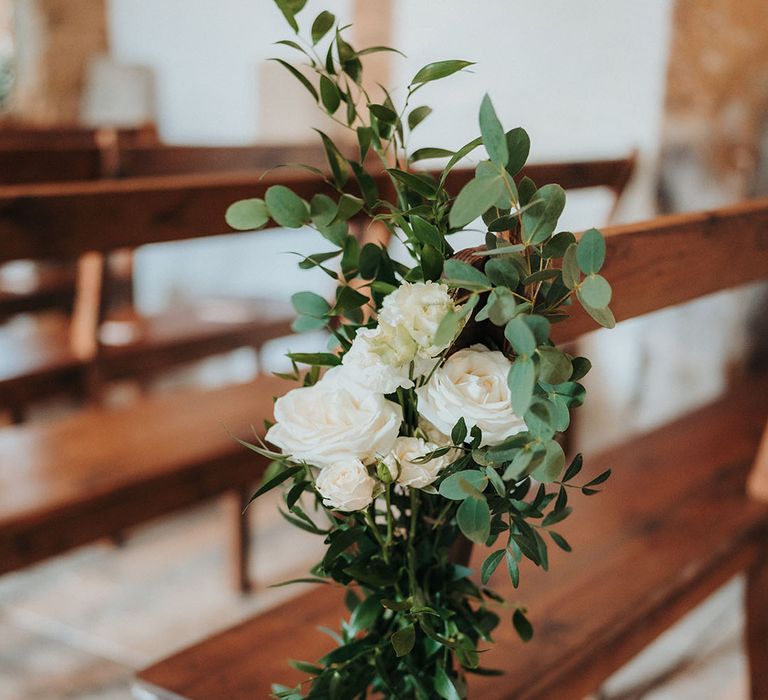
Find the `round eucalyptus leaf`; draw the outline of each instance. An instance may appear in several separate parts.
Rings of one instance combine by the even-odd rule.
[[[310,214],[308,204],[287,187],[280,185],[274,185],[266,191],[265,201],[271,216],[277,224],[290,228],[299,228],[308,222]]]
[[[583,302],[594,308],[599,309],[607,307],[610,303],[612,296],[612,291],[610,285],[604,277],[595,274],[591,274],[584,279],[580,286],[578,293]]]
[[[227,224],[234,229],[244,231],[258,229],[264,226],[269,220],[269,212],[263,199],[258,198],[239,200],[228,207],[225,217]]]
[[[604,263],[606,252],[605,240],[602,235],[598,230],[593,228],[586,231],[578,242],[577,251],[577,259],[580,269],[587,275],[599,272]]]

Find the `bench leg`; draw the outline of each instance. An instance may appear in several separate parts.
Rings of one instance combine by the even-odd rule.
[[[248,518],[245,512],[250,496],[250,492],[246,490],[232,492],[230,499],[230,514],[232,530],[231,558],[232,578],[235,589],[239,592],[244,594],[250,592],[252,587],[249,571],[251,536]]]
[[[748,573],[746,597],[746,639],[749,664],[752,700],[768,700],[768,556],[762,556],[754,565]]]

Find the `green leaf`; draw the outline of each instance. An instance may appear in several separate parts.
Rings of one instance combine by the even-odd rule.
[[[445,260],[444,269],[444,275],[447,280],[462,288],[473,290],[483,290],[491,287],[490,281],[485,274],[473,266],[460,260],[453,259]]]
[[[562,276],[563,282],[566,287],[571,290],[575,289],[580,281],[580,271],[576,257],[577,253],[577,244],[571,244],[567,248],[563,257]]]
[[[518,188],[519,202],[521,206],[527,206],[532,200],[537,190],[536,186],[532,179],[525,175],[518,184]]]
[[[481,216],[495,204],[504,191],[504,184],[502,178],[498,177],[482,177],[471,180],[464,186],[454,202],[449,215],[449,223],[452,228],[461,228]]]
[[[457,511],[457,522],[461,531],[467,539],[477,544],[484,544],[488,538],[490,533],[490,522],[491,516],[489,507],[485,498],[479,498],[471,497],[464,500],[459,507]]]
[[[517,562],[510,552],[506,552],[506,559],[507,567],[509,575],[514,587],[517,588],[519,585],[519,567]]]
[[[610,478],[612,472],[609,468],[583,486],[588,487],[593,487],[601,484],[605,482]]]
[[[287,356],[296,363],[321,366],[336,366],[341,364],[341,358],[337,355],[330,353],[287,353]]]
[[[395,179],[401,182],[411,189],[427,198],[434,198],[437,189],[435,184],[425,178],[425,176],[407,172],[396,168],[392,168],[387,170]]]
[[[369,629],[374,623],[383,610],[380,600],[376,595],[370,596],[357,606],[350,619],[350,626],[357,631],[361,631]],[[356,531],[346,531],[354,533],[358,540],[361,534]],[[352,542],[350,542],[345,548],[349,546]]]
[[[587,275],[599,272],[604,263],[606,251],[605,241],[602,235],[598,230],[593,228],[586,231],[578,242],[577,251],[577,259],[580,269]]]
[[[556,228],[558,220],[565,206],[565,192],[559,185],[551,184],[544,186],[537,191],[530,203],[531,207],[523,213],[523,240],[527,245],[540,243],[549,238]]]
[[[414,108],[409,114],[407,120],[409,129],[413,130],[425,119],[433,112],[432,108],[425,105]]]
[[[487,93],[482,100],[479,115],[479,121],[480,129],[484,144],[490,158],[493,162],[502,167],[506,166],[509,159],[509,153],[507,143],[507,139],[500,121],[496,113],[491,100]]]
[[[341,101],[341,96],[338,87],[329,78],[324,75],[321,75],[320,80],[320,95],[323,106],[324,106],[329,114],[333,115],[337,110]]]
[[[612,292],[610,284],[601,275],[593,274],[589,274],[581,283],[577,293],[580,301],[594,308],[601,309],[607,307],[610,303],[612,296]]]
[[[583,459],[581,454],[577,454],[572,461],[565,473],[562,480],[564,483],[569,481],[573,479],[581,471],[583,464]]]
[[[369,104],[368,107],[371,113],[380,121],[386,124],[394,124],[397,120],[397,114],[391,109],[383,105],[375,104]]]
[[[449,76],[469,66],[474,65],[472,62],[461,60],[445,60],[428,64],[419,70],[411,81],[410,85],[417,85],[441,79]]]
[[[356,56],[362,56],[369,55],[374,53],[387,52],[391,52],[396,53],[404,57],[406,57],[404,53],[397,49],[392,47],[379,45],[377,46],[371,46],[356,52]]]
[[[494,552],[486,558],[481,567],[481,580],[483,585],[487,584],[493,574],[504,556],[506,550],[502,549]]]
[[[615,328],[616,322],[613,313],[609,308],[594,308],[586,304],[580,299],[583,308],[597,323],[606,328]]]
[[[414,215],[410,217],[410,221],[414,236],[421,244],[430,245],[439,250],[443,247],[444,240],[437,228],[422,218]]]
[[[317,194],[313,196],[310,205],[310,212],[312,220],[321,235],[335,245],[342,248],[348,238],[348,227],[346,222],[338,221],[332,224],[335,219],[337,210],[337,205],[329,196],[322,194]]]
[[[532,399],[535,380],[535,367],[533,361],[529,359],[517,358],[513,363],[508,374],[507,380],[511,395],[512,406],[515,413],[519,416],[525,415]]]
[[[573,372],[570,378],[570,381],[576,382],[585,376],[590,371],[592,366],[590,361],[584,357],[576,357],[572,359]]]
[[[520,282],[520,272],[518,267],[511,258],[494,258],[487,262],[484,269],[485,273],[494,285],[499,286],[507,287],[512,290],[516,289]]]
[[[549,321],[546,317],[539,315],[523,315],[521,318],[533,333],[537,345],[543,345],[548,342],[551,325]]]
[[[438,489],[440,495],[450,500],[464,500],[478,492],[482,493],[487,483],[487,478],[485,474],[477,470],[465,470],[454,473],[442,481]]]
[[[510,343],[517,354],[523,358],[528,358],[532,356],[536,349],[536,339],[531,329],[521,317],[517,317],[508,322],[505,328],[505,336]]]
[[[360,211],[364,207],[364,202],[359,198],[345,193],[340,198],[334,218],[331,222],[331,224],[341,221],[347,221]]]
[[[468,432],[465,420],[461,416],[454,426],[451,433],[451,440],[454,445],[460,445],[464,443]]]
[[[333,26],[336,19],[335,15],[328,11],[322,11],[316,18],[312,24],[311,33],[312,41],[313,45],[318,43],[330,30]]]
[[[265,197],[265,202],[272,218],[277,224],[290,228],[298,228],[309,222],[310,212],[307,203],[287,187],[280,185],[274,185],[267,189]]]
[[[506,166],[508,173],[513,176],[517,174],[526,163],[530,150],[530,138],[526,131],[522,128],[518,127],[507,132],[506,137],[507,147],[509,155],[509,159]]]
[[[251,497],[249,503],[271,490],[304,469],[300,466],[296,466],[287,468],[262,485]]]
[[[424,147],[413,152],[410,157],[410,161],[414,163],[425,160],[439,158],[450,157],[454,155],[453,151],[447,149],[430,147]]]
[[[295,15],[299,13],[306,3],[306,0],[275,0],[275,3],[281,11],[292,28],[296,32],[298,32],[298,25],[295,19]]]
[[[291,302],[295,310],[300,314],[316,318],[321,318],[327,315],[330,310],[330,306],[325,298],[315,293],[308,291],[304,291],[293,294],[291,298]]]
[[[540,465],[533,472],[533,477],[544,483],[550,483],[556,480],[562,471],[565,463],[565,456],[562,447],[555,441],[553,440],[547,443],[543,459]]]
[[[504,287],[497,287],[491,292],[486,306],[487,312],[487,316],[495,326],[503,326],[516,315],[517,302],[511,291]],[[482,321],[481,313],[475,318]]]
[[[518,609],[513,613],[513,624],[518,634],[523,642],[527,642],[531,640],[533,636],[533,628],[530,622],[523,611],[524,610]]]
[[[503,498],[506,493],[506,487],[500,475],[491,465],[485,468],[485,472],[491,484],[499,497]]]
[[[564,537],[556,532],[552,531],[549,531],[549,534],[552,539],[559,548],[566,552],[572,552],[572,547]]]
[[[414,624],[410,624],[392,634],[391,641],[392,645],[397,657],[401,657],[410,653],[414,646],[416,636]]]
[[[362,306],[368,302],[368,298],[364,295],[349,286],[341,287],[337,295],[337,299],[332,311],[334,315],[356,309]]]
[[[258,229],[264,226],[269,220],[269,212],[263,199],[257,198],[252,198],[238,201],[229,206],[226,212],[225,217],[227,224],[233,229],[245,231]]]
[[[338,187],[343,187],[346,183],[349,176],[349,170],[347,161],[329,137],[321,131],[315,129],[320,136],[322,140],[331,171],[335,182]]]
[[[464,157],[470,153],[478,147],[482,145],[482,137],[477,137],[466,144],[454,154],[446,165],[443,171],[443,181],[447,174],[453,167],[457,163]]]
[[[364,279],[371,280],[375,278],[378,271],[382,255],[382,251],[380,247],[373,243],[366,243],[361,250],[359,258],[359,266],[360,274]]]
[[[543,257],[548,259],[555,258],[562,258],[570,245],[577,241],[573,233],[565,231],[557,234],[550,239],[545,245],[542,252]]]
[[[441,276],[443,271],[444,257],[442,253],[436,248],[431,245],[427,244],[422,247],[420,260],[423,276],[425,281],[437,281]],[[451,339],[455,333],[451,333]]]
[[[444,700],[462,700],[452,680],[450,679],[442,665],[438,665],[435,672],[434,687],[435,692]]]
[[[551,384],[559,384],[569,380],[572,373],[572,366],[571,361],[566,354],[554,347],[543,346],[538,348],[538,354],[540,359],[539,368],[540,379],[545,382]]]
[[[291,323],[291,328],[295,333],[299,333],[316,330],[323,328],[327,325],[327,319],[308,316],[299,316]]]
[[[370,147],[373,134],[373,132],[371,128],[367,126],[363,127],[361,126],[356,129],[357,136],[359,147],[361,163],[364,161]]]
[[[279,63],[295,77],[310,93],[316,102],[319,100],[317,91],[307,77],[297,69],[289,63],[281,59],[275,58],[270,59],[271,60]]]

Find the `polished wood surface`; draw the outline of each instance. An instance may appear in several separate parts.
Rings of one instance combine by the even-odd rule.
[[[332,191],[314,175],[291,169],[280,169],[271,172],[207,173],[132,178],[127,180],[4,186],[0,188],[0,260],[48,257],[76,257],[89,249],[106,252],[120,248],[134,248],[145,244],[232,233],[223,221],[227,206],[238,199],[263,196],[267,188],[275,184],[288,185],[307,200],[320,191]],[[626,176],[627,159],[620,160],[532,165],[524,170],[539,183],[557,182],[567,189],[598,186],[614,187],[616,180]],[[449,190],[456,192],[474,175],[474,169],[455,169],[448,179]],[[384,194],[388,194],[389,178],[385,173],[375,177]]]
[[[248,488],[258,479],[265,461],[236,442],[229,431],[247,439],[253,426],[263,431],[262,421],[271,415],[273,396],[286,391],[287,383],[273,377],[262,377],[252,383],[215,390],[186,391],[145,399],[125,409],[88,409],[66,418],[5,428],[0,431],[0,573],[10,571],[105,536],[121,532],[126,528],[230,490]]]
[[[490,700],[577,700],[588,694],[654,637],[738,571],[749,567],[768,528],[768,509],[744,499],[744,483],[768,408],[768,382],[764,380],[737,390],[719,402],[627,444],[589,458],[587,478],[610,466],[615,472],[603,495],[582,501],[561,529],[575,550],[567,555],[552,547],[550,572],[524,565],[519,591],[515,591],[502,570],[493,577],[492,586],[510,601],[525,604],[536,629],[532,643],[522,644],[509,621],[510,610],[499,609],[502,620],[490,651],[482,656],[482,665],[506,671],[501,678],[470,676],[470,696]],[[142,684],[191,700],[242,700],[267,697],[271,681],[292,684],[302,679],[302,674],[288,667],[288,659],[314,661],[329,650],[334,643],[316,628],[321,624],[335,629],[345,614],[342,589],[321,585],[313,591],[152,666],[138,675]],[[489,551],[479,549],[472,554],[475,571]]]

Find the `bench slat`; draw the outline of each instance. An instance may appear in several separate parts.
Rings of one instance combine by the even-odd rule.
[[[289,383],[272,377],[261,377],[256,382],[209,391],[188,391],[147,399],[130,408],[109,410],[90,409],[62,419],[5,428],[0,433],[0,574],[121,530],[127,527],[228,490],[256,482],[264,461],[235,442],[227,430],[247,439],[253,424],[260,430],[262,418],[271,415],[272,396],[284,393]]]
[[[502,620],[493,650],[481,657],[484,665],[505,669],[506,675],[500,678],[469,677],[473,696],[489,700],[578,697],[563,694],[556,684],[567,674],[570,682],[583,674],[584,690],[591,690],[660,630],[653,625],[661,610],[681,615],[747,563],[753,552],[753,537],[768,526],[768,509],[744,499],[744,484],[768,409],[768,382],[762,380],[678,421],[589,460],[595,471],[611,466],[615,475],[604,495],[586,501],[561,528],[575,549],[570,555],[553,550],[549,574],[525,565],[520,590],[515,592],[501,572],[492,583],[510,602],[523,601],[538,632],[528,646],[518,640],[509,619]],[[205,641],[140,673],[139,681],[191,700],[240,700],[268,696],[270,682],[296,683],[302,676],[286,667],[289,657],[313,661],[329,649],[329,638],[314,629],[320,624],[336,627],[344,613],[339,588],[321,587],[282,606]],[[472,560],[476,569],[487,552],[476,551]],[[594,670],[584,675],[586,658]]]

